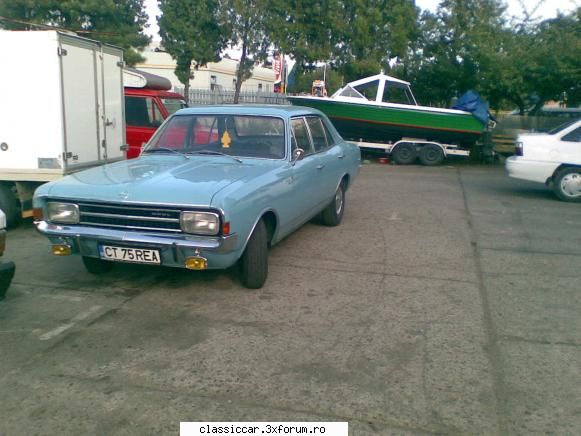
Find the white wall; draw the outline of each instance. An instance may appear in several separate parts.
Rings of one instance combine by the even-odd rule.
[[[225,89],[230,90],[234,89],[234,82],[238,61],[230,59],[223,59],[217,63],[210,63],[194,71],[194,77],[190,82],[190,88],[210,89],[212,83],[219,85]],[[152,43],[142,54],[145,59],[144,63],[140,63],[135,66],[138,69],[165,77],[171,81],[173,86],[183,87],[183,85],[177,78],[174,73],[175,67],[175,62],[169,54],[164,52],[155,51],[156,43]],[[264,91],[272,92],[274,84],[275,75],[272,69],[261,67],[255,67],[251,78],[245,81],[242,86],[242,90],[258,90],[260,85]]]

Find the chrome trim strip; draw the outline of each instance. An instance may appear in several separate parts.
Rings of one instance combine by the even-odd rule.
[[[96,202],[95,203],[79,201],[77,203],[79,207],[92,207],[114,209],[119,209],[124,210],[128,209],[148,211],[149,212],[164,212],[179,213],[182,209],[170,209],[156,208],[152,208],[145,206],[140,207],[139,206],[132,206],[130,202],[127,202],[128,205],[122,204],[124,205],[106,203]],[[68,200],[68,202],[75,202]]]
[[[126,215],[105,213],[89,212],[81,212],[80,215],[83,216],[89,216],[111,218],[117,218],[144,221],[167,222],[180,223],[180,218],[168,218],[156,217],[140,216]]]
[[[145,227],[115,224],[108,224],[97,222],[93,222],[81,221],[78,223],[90,226],[102,227],[117,228],[121,229],[142,230],[157,231],[172,232],[182,233],[181,227],[180,229],[165,228],[151,227]]]
[[[227,253],[235,250],[237,246],[237,242],[238,238],[237,234],[219,237],[208,237],[182,234],[178,235],[168,234],[147,234],[136,232],[128,232],[121,230],[80,226],[74,225],[73,226],[52,224],[45,221],[35,221],[35,226],[40,233],[48,237],[53,237],[70,238],[76,242],[78,249],[81,249],[83,240],[93,240],[101,242],[143,244],[156,246],[162,248],[182,248],[201,249],[219,253]]]

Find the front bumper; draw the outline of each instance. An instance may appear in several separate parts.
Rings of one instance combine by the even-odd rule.
[[[38,231],[49,238],[52,243],[71,247],[72,253],[90,257],[99,257],[99,244],[109,244],[127,247],[156,249],[160,251],[162,266],[184,267],[185,259],[192,256],[205,256],[208,260],[208,268],[212,269],[228,267],[235,263],[239,256],[237,249],[238,238],[236,234],[226,236],[208,237],[183,234],[172,234],[150,233],[74,225],[51,224],[45,221],[36,221],[35,224]]]

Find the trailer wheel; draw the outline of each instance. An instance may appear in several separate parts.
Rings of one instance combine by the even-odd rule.
[[[7,227],[10,228],[16,227],[19,223],[21,219],[21,214],[18,206],[19,204],[12,190],[9,185],[5,184],[0,184],[0,209],[2,209],[6,215]]]
[[[404,165],[413,163],[416,159],[417,155],[415,145],[411,143],[401,143],[395,147],[395,149],[391,152],[394,161],[398,164]]]
[[[442,163],[444,159],[444,154],[441,148],[436,145],[432,144],[427,144],[422,147],[420,151],[419,156],[420,161],[423,165],[430,166],[438,165]]]

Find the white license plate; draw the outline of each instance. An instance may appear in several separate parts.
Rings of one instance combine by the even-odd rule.
[[[99,245],[99,251],[100,257],[103,259],[115,260],[127,262],[153,264],[160,264],[161,260],[159,250],[151,249],[143,249],[123,247],[104,245]]]

